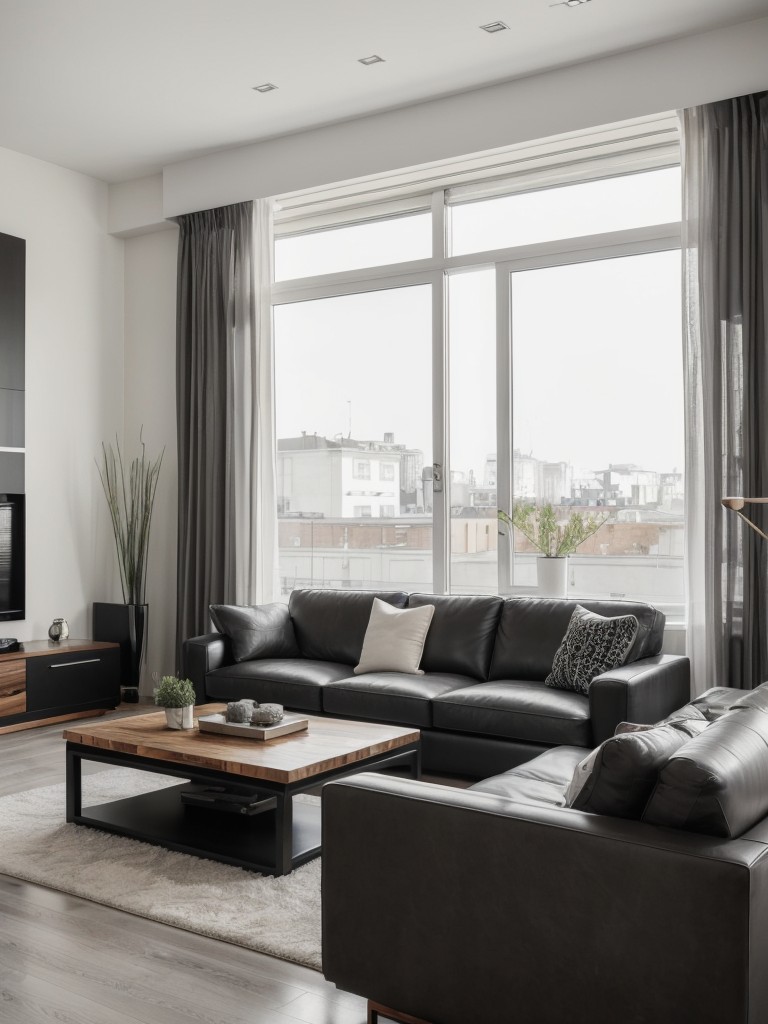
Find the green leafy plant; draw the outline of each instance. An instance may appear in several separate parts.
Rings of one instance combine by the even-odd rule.
[[[147,458],[145,444],[140,434],[141,454],[133,458],[126,468],[117,438],[114,445],[102,445],[102,461],[97,466],[109,509],[115,541],[123,599],[126,604],[145,604],[146,571],[150,526],[157,484],[164,451],[153,461]]]
[[[564,521],[559,521],[552,505],[548,503],[542,505],[521,501],[514,505],[511,516],[502,509],[497,509],[497,518],[507,525],[519,530],[533,545],[547,557],[562,557],[572,553],[585,541],[597,532],[604,523],[610,518],[610,514],[598,515],[585,513],[578,511],[571,512]]]
[[[168,708],[180,708],[195,705],[196,695],[194,686],[189,679],[181,679],[175,676],[163,676],[154,692],[154,701],[157,706]]]

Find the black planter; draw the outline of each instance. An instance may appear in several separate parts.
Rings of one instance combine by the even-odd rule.
[[[93,602],[93,640],[119,642],[121,649],[121,673],[122,699],[126,702],[137,703],[139,698],[139,686],[146,645],[148,622],[148,605],[137,605],[101,602]]]

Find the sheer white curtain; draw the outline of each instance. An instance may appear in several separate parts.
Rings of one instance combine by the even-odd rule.
[[[768,678],[768,546],[734,516],[721,510],[720,499],[726,495],[768,495],[768,327],[766,310],[768,233],[768,94],[762,93],[684,110],[681,115],[683,147],[683,276],[685,325],[687,646],[692,665],[693,689],[697,694],[712,686],[754,687]]]
[[[234,372],[232,381],[234,422],[233,439],[234,498],[233,519],[235,554],[234,601],[238,604],[258,604],[275,600],[278,594],[276,482],[276,463],[274,433],[274,392],[270,290],[272,276],[273,246],[272,201],[264,199],[253,202],[253,240],[250,289],[245,288],[237,290],[237,301],[242,305],[236,315]]]

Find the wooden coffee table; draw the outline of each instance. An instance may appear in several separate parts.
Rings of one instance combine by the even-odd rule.
[[[94,725],[86,724],[66,730],[66,821],[120,834],[175,850],[268,874],[282,875],[320,854],[320,804],[293,802],[293,796],[329,780],[362,771],[406,766],[414,777],[420,776],[420,731],[375,723],[310,716],[308,730],[266,741],[168,729],[162,711]],[[84,760],[187,779],[183,784],[100,805],[83,807],[81,765]],[[195,708],[196,716],[222,712],[226,705],[212,704]],[[212,790],[223,789],[218,805],[204,802]],[[248,800],[245,812],[240,805],[226,804],[227,795]]]

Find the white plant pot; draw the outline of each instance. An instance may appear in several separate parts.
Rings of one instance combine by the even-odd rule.
[[[168,727],[172,729],[194,729],[194,706],[190,705],[182,708],[165,708],[166,719]]]
[[[537,558],[537,576],[538,592],[540,596],[558,598],[564,598],[567,594],[568,568],[568,556],[550,557],[542,556]]]

